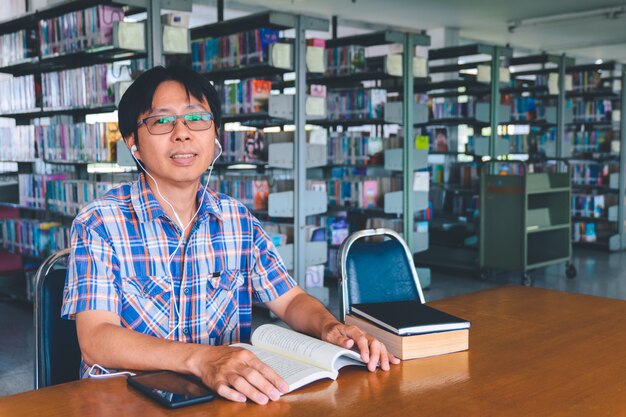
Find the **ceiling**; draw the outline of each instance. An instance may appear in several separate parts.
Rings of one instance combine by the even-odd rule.
[[[464,39],[504,45],[509,44],[515,47],[554,53],[565,53],[570,56],[579,58],[579,62],[600,59],[626,62],[626,12],[612,18],[601,16],[575,17],[568,20],[519,27],[511,33],[508,29],[508,21],[568,14],[608,8],[626,6],[626,0],[432,0],[241,0],[233,1],[225,0],[225,9],[247,9],[253,11],[262,8],[303,13],[324,17],[336,15],[343,20],[357,21],[415,31],[446,27],[458,28],[460,37]],[[193,0],[212,7],[215,0]]]

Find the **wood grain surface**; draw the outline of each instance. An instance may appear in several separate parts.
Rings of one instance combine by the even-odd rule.
[[[128,387],[124,378],[81,381],[0,398],[0,416],[57,416],[61,417],[118,416],[245,416],[309,416],[313,417],[370,416],[615,416],[626,415],[626,301],[523,287],[507,286],[433,302],[433,306],[471,321],[470,351],[403,362],[388,372],[371,373],[356,367],[344,368],[336,381],[322,380],[287,395],[265,406],[233,403],[221,399],[177,410],[166,410]]]

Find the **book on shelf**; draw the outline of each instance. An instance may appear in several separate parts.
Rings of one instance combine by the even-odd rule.
[[[350,74],[367,71],[367,65],[365,57],[365,47],[354,45],[345,46],[326,49],[326,75],[333,76]]]
[[[433,356],[463,351],[469,349],[469,330],[467,329],[438,332],[425,333],[421,334],[401,336],[384,329],[365,319],[352,315],[347,315],[345,319],[345,324],[355,326],[376,338],[383,343],[390,353],[402,360],[406,360]]]
[[[338,376],[339,370],[347,365],[356,365],[365,366],[358,353],[276,325],[267,324],[259,327],[254,331],[251,337],[251,344],[236,344],[231,346],[239,347],[249,350],[253,353],[287,382],[290,392],[317,380],[328,378],[335,380]]]
[[[0,91],[3,91],[0,95],[0,112],[4,113],[21,112],[31,112],[37,110],[39,105],[35,94],[36,84],[34,75],[26,75],[16,77],[8,75],[0,80]]]
[[[348,120],[371,119],[383,118],[384,114],[384,107],[387,100],[387,92],[385,89],[371,88],[359,88],[353,89],[332,90],[327,92],[327,113],[329,118],[333,120]]]
[[[89,49],[94,47],[111,45],[113,40],[113,23],[124,19],[124,12],[122,8],[104,5],[100,5],[89,8],[46,19],[39,21],[40,52],[43,57]]]
[[[31,29],[25,30],[24,29],[14,32],[0,35],[0,68],[14,64],[18,64],[36,56],[36,48],[37,48],[35,31]]]
[[[280,41],[280,31],[268,28],[261,28],[220,37],[196,39],[191,41],[192,68],[199,72],[209,72],[220,69],[243,67],[261,63],[269,63],[272,45]]]
[[[468,329],[471,323],[463,319],[436,309],[414,300],[404,301],[358,304],[352,304],[350,307],[351,314],[372,322],[398,335],[406,335]]]
[[[378,191],[378,180],[366,180],[362,182],[361,192],[362,200],[360,206],[364,208],[374,208],[378,207],[379,194]]]
[[[41,151],[41,143],[36,140],[35,130],[35,126],[31,125],[26,125],[16,126],[12,126],[0,127],[0,160],[5,161],[25,162],[34,160],[40,157]]]
[[[271,81],[254,79],[241,80],[225,83],[222,88],[222,96],[223,114],[227,115],[248,114],[268,111],[269,101],[269,97],[271,89]]]

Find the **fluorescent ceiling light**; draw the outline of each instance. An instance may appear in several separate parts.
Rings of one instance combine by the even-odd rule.
[[[544,16],[540,17],[524,19],[515,19],[507,22],[509,32],[513,33],[516,30],[522,27],[529,27],[560,22],[578,20],[593,17],[603,17],[607,19],[616,19],[622,17],[626,11],[626,6],[615,6],[611,7],[608,7],[583,11]]]

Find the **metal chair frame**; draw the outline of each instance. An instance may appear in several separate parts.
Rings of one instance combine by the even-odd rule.
[[[346,316],[349,312],[350,307],[348,281],[347,276],[347,260],[350,248],[357,240],[368,237],[379,236],[384,236],[393,238],[401,244],[405,251],[416,288],[421,303],[425,303],[425,301],[422,289],[415,266],[413,262],[413,257],[409,248],[402,236],[392,229],[384,228],[377,228],[375,229],[367,229],[355,232],[345,239],[339,250],[340,287],[341,301],[341,309],[340,307],[341,320],[344,321]]]

